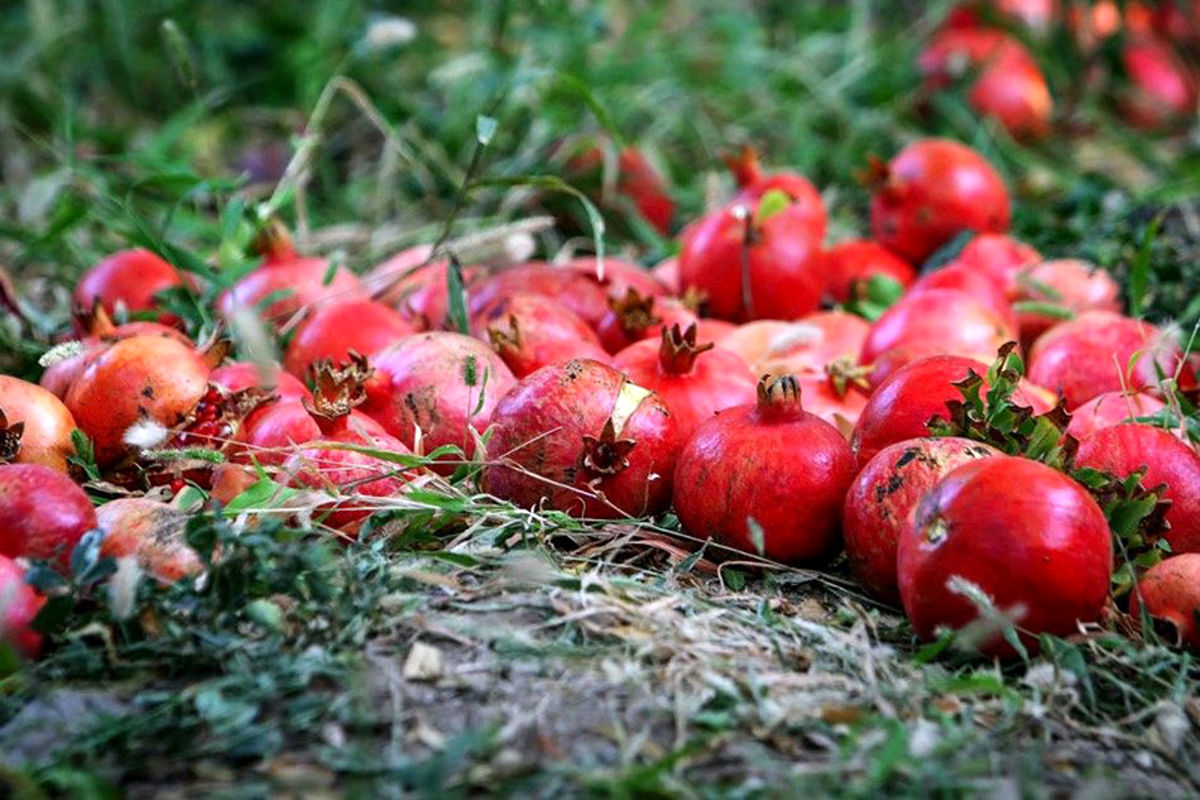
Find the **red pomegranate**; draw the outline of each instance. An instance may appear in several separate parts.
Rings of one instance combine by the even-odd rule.
[[[1004,290],[1006,298],[1012,300],[1016,298],[1018,292],[1017,277],[1020,271],[1041,261],[1041,256],[1035,249],[1004,234],[979,234],[968,242],[955,260],[954,264],[985,274]]]
[[[770,372],[776,374],[824,374],[827,366],[836,362],[855,362],[870,330],[870,324],[859,316],[841,311],[827,311],[809,315],[795,322],[763,320],[743,324],[727,334],[716,339],[717,346],[737,353],[756,375]]]
[[[650,271],[652,275],[666,293],[672,296],[682,294],[682,288],[680,283],[679,268],[677,257],[672,256],[665,259],[652,267]]]
[[[1031,381],[1063,394],[1068,409],[1073,409],[1096,396],[1108,392],[1154,388],[1159,384],[1158,371],[1167,376],[1173,375],[1181,359],[1179,344],[1170,336],[1147,323],[1106,311],[1090,311],[1053,327],[1037,340],[1029,353],[1028,376]],[[1130,369],[1135,354],[1140,354]]]
[[[978,601],[986,601],[1017,626],[1024,646],[1036,650],[1036,634],[1070,635],[1079,623],[1098,620],[1108,596],[1113,556],[1111,537],[1106,517],[1091,496],[1065,474],[1036,461],[1006,456],[976,459],[951,471],[919,501],[911,524],[902,531],[898,547],[898,584],[903,605],[919,638],[930,639],[941,626],[958,630],[966,643],[988,655],[1011,658],[1015,651],[1004,639],[999,622],[981,616]]]
[[[756,150],[746,145],[739,154],[725,159],[739,187],[738,200],[755,203],[772,190],[780,191],[791,199],[796,223],[808,228],[818,240],[823,239],[826,227],[826,212],[820,194],[808,179],[796,172],[787,171],[764,174]]]
[[[411,447],[416,447],[419,430],[421,452],[426,453],[445,445],[460,447],[468,458],[474,449],[469,427],[480,433],[487,429],[497,403],[516,383],[515,377],[499,356],[478,340],[451,332],[429,332],[408,337],[377,353],[371,360],[376,372],[365,383],[366,399],[359,410],[375,419],[392,435]]]
[[[52,559],[63,565],[67,564],[72,551],[84,533],[97,527],[96,514],[89,499],[83,490],[62,473],[45,466],[34,464],[0,465],[0,554],[13,558]]]
[[[1017,301],[1055,305],[1072,315],[1091,310],[1099,310],[1119,313],[1121,309],[1119,286],[1106,270],[1084,261],[1066,259],[1040,262],[1021,271],[1017,278]],[[1050,328],[1062,321],[1062,317],[1034,310],[1018,311],[1018,321],[1022,342],[1028,347]]]
[[[155,296],[163,290],[186,285],[183,277],[176,268],[151,251],[143,249],[129,249],[117,252],[105,258],[89,269],[80,279],[75,288],[74,301],[78,307],[90,309],[98,305],[109,314],[155,310],[157,306]],[[162,322],[178,321],[172,316],[159,316]]]
[[[1200,458],[1193,447],[1164,429],[1140,423],[1127,423],[1100,429],[1081,441],[1075,460],[1075,466],[1091,468],[1123,478],[1142,468],[1147,470],[1141,484],[1148,488],[1166,484],[1165,498],[1171,501],[1165,517],[1170,529],[1165,535],[1174,552],[1200,552]]]
[[[680,453],[675,476],[674,508],[686,532],[701,540],[710,538],[723,545],[786,563],[806,563],[829,555],[838,549],[841,506],[855,471],[854,459],[838,429],[802,409],[800,384],[790,375],[761,380],[756,404],[732,408],[714,417],[699,428]]]
[[[650,271],[633,262],[609,256],[601,260],[594,256],[578,256],[563,264],[561,268],[577,272],[603,288],[609,300],[626,296],[631,289],[644,297],[659,297],[665,294],[663,287]]]
[[[911,286],[916,276],[913,267],[888,249],[870,240],[851,240],[827,249],[821,257],[821,267],[825,282],[825,295],[835,303],[844,304],[862,296],[871,279],[877,275],[892,279],[904,287]]]
[[[974,296],[964,291],[948,289],[928,289],[908,295],[882,315],[872,326],[859,357],[861,363],[870,364],[894,347],[924,348],[925,352],[976,356],[989,359],[1007,342],[1017,340],[1016,332],[1005,319]]]
[[[1186,553],[1169,558],[1150,568],[1139,580],[1137,590],[1130,597],[1130,614],[1140,623],[1140,613],[1143,608],[1149,617],[1165,621],[1174,627],[1177,636],[1176,643],[1185,645],[1194,650],[1200,650],[1200,553]]]
[[[469,311],[473,318],[488,308],[495,305],[497,301],[518,293],[539,295],[557,302],[576,314],[590,327],[595,328],[608,311],[606,290],[594,278],[579,270],[553,266],[539,262],[532,262],[506,269],[470,285],[469,290]]]
[[[1125,45],[1122,55],[1123,64],[1131,85],[1122,98],[1121,105],[1128,119],[1136,126],[1149,129],[1159,128],[1174,122],[1194,117],[1196,113],[1196,89],[1195,80],[1167,42],[1150,37],[1136,37]]]
[[[197,575],[203,571],[203,564],[196,552],[187,545],[185,535],[189,515],[169,505],[142,497],[129,497],[110,501],[99,507],[96,512],[98,527],[106,533],[101,548],[101,556],[116,558],[135,557],[142,569],[161,582],[168,583]]]
[[[71,435],[76,426],[75,420],[64,404],[54,394],[39,386],[10,376],[0,375],[0,462],[41,464],[65,473],[67,469],[67,458],[75,453]]]
[[[241,463],[255,463],[272,466],[282,465],[296,450],[298,445],[321,438],[321,429],[305,405],[304,398],[283,398],[276,402],[268,404],[256,410],[247,417],[235,438],[236,444],[230,457]]]
[[[647,221],[663,236],[669,235],[675,212],[675,204],[668,191],[663,178],[640,150],[634,147],[626,147],[621,150],[619,157],[618,191],[628,196],[642,217]]]
[[[946,475],[959,466],[974,460],[1001,454],[992,447],[962,437],[906,439],[888,446],[866,463],[853,482],[846,497],[842,519],[846,553],[854,576],[871,594],[898,605],[900,599],[897,578],[897,553],[898,543],[904,529],[911,524],[913,512],[921,499]]]
[[[837,428],[848,440],[868,401],[869,385],[861,375],[863,370],[845,362],[835,362],[827,365],[823,373],[805,373],[796,375],[804,398],[805,410]],[[778,375],[783,373],[770,371],[766,374]]]
[[[302,400],[311,397],[307,387],[296,377],[284,371],[276,364],[261,365],[246,361],[229,363],[215,369],[209,376],[210,383],[220,387],[230,394],[250,389],[259,389],[280,399]]]
[[[519,381],[501,400],[493,415],[493,434],[487,452],[494,463],[484,472],[485,491],[524,508],[544,505],[580,517],[611,518],[654,514],[667,509],[671,494],[671,482],[678,446],[674,420],[663,401],[610,366],[590,360],[573,360],[566,363],[547,366]]]
[[[351,351],[366,355],[370,355],[415,332],[415,327],[396,312],[381,303],[367,300],[346,300],[326,303],[314,308],[311,314],[299,327],[289,343],[284,361],[284,368],[295,377],[303,377],[311,365],[321,360],[345,361]]]
[[[935,251],[963,230],[997,233],[1007,230],[1010,219],[1010,203],[1007,189],[998,173],[981,155],[965,145],[942,139],[922,139],[906,147],[873,178],[876,188],[871,201],[872,238],[913,263],[922,263]]]
[[[658,341],[648,339],[635,343],[614,356],[613,365],[624,373],[631,381],[656,393],[666,405],[675,421],[676,430],[681,443],[685,442],[700,425],[722,409],[754,402],[756,379],[737,354],[721,349],[714,349],[712,343],[697,344],[697,327],[693,323],[684,333],[677,324],[669,329],[663,328]]]
[[[614,354],[643,339],[658,339],[664,329],[677,325],[683,329],[698,322],[697,316],[679,300],[641,295],[631,287],[623,298],[609,298],[610,310],[597,327],[598,336],[605,350]]]
[[[1095,397],[1077,407],[1072,414],[1065,432],[1080,441],[1101,429],[1141,418],[1155,415],[1167,407],[1162,401],[1144,392],[1106,392]]]
[[[544,366],[579,358],[587,358],[607,363],[610,359],[602,347],[598,336],[588,324],[566,306],[542,295],[522,293],[513,293],[500,297],[473,317],[471,325],[473,334],[480,339],[487,340],[516,377],[521,378]]]
[[[1018,330],[1018,317],[1004,291],[991,279],[983,273],[959,263],[951,262],[942,268],[926,273],[911,286],[910,294],[936,289],[945,289],[965,292],[983,304],[1006,323],[1013,332]]]
[[[25,583],[25,572],[15,561],[0,554],[0,642],[10,643],[22,656],[30,659],[37,658],[41,651],[42,637],[30,626],[46,601],[34,589]]]
[[[696,322],[699,339],[703,341],[716,341],[725,337],[737,327],[734,323],[723,320],[708,318],[702,318]]]

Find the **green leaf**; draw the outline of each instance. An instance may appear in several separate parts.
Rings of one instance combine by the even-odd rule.
[[[467,298],[462,266],[457,257],[451,254],[447,273],[448,309],[448,315],[454,330],[464,335],[470,335],[470,329],[467,311]]]
[[[792,201],[791,197],[785,192],[779,189],[771,189],[764,194],[759,201],[752,220],[752,225],[757,228],[770,219],[788,208]]]
[[[479,115],[476,119],[476,138],[478,143],[482,146],[486,146],[490,143],[496,132],[498,126],[498,122],[495,118],[485,115]]]
[[[1163,215],[1159,214],[1153,218],[1144,231],[1138,250],[1131,262],[1128,291],[1130,310],[1130,315],[1136,317],[1141,315],[1149,279],[1153,247],[1163,220]]]
[[[507,187],[524,186],[568,194],[577,199],[583,206],[591,227],[593,243],[599,268],[603,263],[605,251],[604,237],[606,228],[602,215],[593,202],[581,191],[557,176],[549,175],[520,175],[512,176],[480,179],[473,182],[470,186],[503,186]]]
[[[1033,313],[1040,314],[1063,320],[1073,319],[1075,315],[1071,309],[1050,302],[1032,301],[1022,301],[1012,304],[1013,310],[1019,313]]]
[[[758,555],[763,557],[765,553],[765,533],[760,523],[752,517],[747,517],[747,523],[748,533]]]

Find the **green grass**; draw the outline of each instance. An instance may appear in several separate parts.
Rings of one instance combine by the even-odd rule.
[[[68,793],[100,797],[159,788],[250,796],[269,792],[593,794],[614,796],[959,795],[988,791],[1189,794],[1198,791],[1198,667],[1188,654],[1098,631],[1078,641],[1049,640],[1035,662],[1001,667],[917,646],[900,615],[857,594],[839,563],[826,573],[713,563],[680,550],[672,518],[653,528],[588,525],[484,503],[463,481],[380,519],[381,536],[348,547],[288,528],[271,512],[259,524],[198,510],[189,537],[223,553],[205,585],[137,586],[135,615],[118,620],[104,587],[83,576],[48,659],[0,679],[0,785],[31,797]],[[947,134],[980,148],[1001,168],[1018,198],[1014,230],[1049,255],[1089,257],[1121,274],[1147,316],[1193,325],[1200,235],[1193,224],[1200,169],[1195,130],[1158,138],[1128,132],[1098,94],[1073,101],[1063,129],[1086,132],[1023,147],[949,96],[918,113],[914,56],[946,3],[500,2],[406,4],[417,35],[407,44],[372,50],[366,32],[381,19],[364,3],[313,0],[303,13],[270,10],[272,4],[29,0],[0,17],[0,260],[18,288],[30,326],[0,317],[0,370],[36,377],[38,358],[65,328],[72,281],[104,253],[134,243],[155,248],[208,280],[207,300],[251,265],[242,254],[257,203],[276,204],[304,245],[362,268],[404,245],[487,229],[548,210],[573,215],[582,238],[551,230],[537,234],[540,255],[593,244],[583,203],[555,188],[557,143],[597,132],[642,146],[668,174],[686,221],[731,187],[719,155],[752,142],[770,163],[800,168],[825,191],[834,239],[865,233],[866,192],[855,179],[871,155],[887,156],[918,135]],[[607,249],[650,263],[674,248],[613,204],[604,205]],[[1080,56],[1058,40],[1036,45],[1060,99],[1070,95]],[[249,185],[240,177],[247,156],[283,167],[298,149],[312,155],[297,180]],[[417,643],[436,648],[443,663],[424,680],[407,660]],[[495,119],[495,133],[480,144],[480,117]],[[21,732],[24,723],[51,734],[46,744]],[[213,322],[195,308],[188,319],[199,330]]]

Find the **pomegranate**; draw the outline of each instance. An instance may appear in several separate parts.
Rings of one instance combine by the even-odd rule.
[[[598,284],[595,278],[575,269],[556,267],[539,262],[531,262],[501,271],[470,286],[469,309],[471,316],[476,316],[499,300],[518,293],[539,295],[557,302],[579,316],[589,326],[595,329],[608,311],[606,290]]]
[[[41,651],[42,637],[30,626],[46,601],[26,583],[24,570],[13,560],[0,554],[0,643],[10,643],[20,655],[30,659],[37,658]]]
[[[835,427],[848,439],[868,401],[869,385],[861,375],[865,371],[844,362],[835,362],[826,366],[824,373],[805,373],[796,376],[802,391],[806,410]],[[787,374],[777,372],[767,374]]]
[[[27,463],[41,464],[65,473],[67,469],[67,458],[75,453],[71,435],[76,426],[74,418],[59,398],[40,386],[10,376],[0,375],[0,462]]]
[[[772,190],[780,191],[790,198],[794,207],[795,223],[809,229],[818,240],[823,239],[826,227],[826,213],[820,194],[807,178],[794,172],[763,173],[756,150],[746,145],[737,156],[726,157],[726,161],[739,187],[738,199],[750,203],[755,203]]]
[[[611,359],[601,346],[598,336],[587,323],[567,307],[547,297],[535,294],[515,293],[501,297],[478,313],[472,320],[472,331],[479,338],[488,340],[515,376],[521,378],[544,366],[577,358],[589,358],[607,363]]]
[[[614,354],[643,339],[658,339],[663,330],[675,324],[684,329],[698,321],[696,315],[679,300],[641,295],[631,287],[623,298],[609,298],[610,310],[596,328],[599,338],[606,351]]]
[[[828,311],[809,315],[796,322],[765,320],[746,323],[716,340],[717,346],[737,353],[754,373],[795,374],[824,373],[827,365],[837,362],[855,362],[870,330],[870,324],[857,315],[839,311]]]
[[[716,341],[723,338],[728,335],[737,327],[734,323],[723,320],[707,318],[702,318],[696,321],[698,338],[703,341]]]
[[[389,433],[410,447],[416,447],[419,436],[423,453],[446,445],[457,446],[469,457],[474,449],[469,427],[481,433],[486,429],[497,404],[517,381],[499,356],[478,340],[451,332],[429,332],[408,337],[377,353],[371,360],[376,372],[365,383],[366,399],[359,410],[378,421]]]
[[[757,404],[732,408],[712,418],[698,429],[680,453],[675,476],[674,506],[684,529],[694,537],[713,540],[723,545],[785,563],[806,563],[832,554],[838,548],[841,505],[855,472],[854,457],[837,429],[803,409],[799,382],[791,375],[760,380]]]
[[[70,387],[64,401],[79,427],[93,440],[97,465],[111,466],[129,454],[128,433],[136,425],[159,429],[163,432],[182,423],[206,394],[210,367],[203,354],[173,339],[149,336],[135,336],[112,344],[92,361]]]
[[[1141,482],[1147,489],[1166,484],[1165,498],[1171,501],[1165,517],[1170,529],[1165,535],[1174,552],[1200,552],[1200,458],[1193,447],[1162,428],[1138,423],[1126,423],[1100,429],[1080,442],[1075,461],[1077,467],[1094,469],[1123,478],[1142,468],[1147,470]]]
[[[304,399],[284,398],[276,402],[268,404],[256,410],[247,417],[235,438],[236,444],[230,456],[235,460],[244,463],[254,462],[264,465],[279,466],[296,450],[296,445],[321,438],[321,429],[306,407]]]
[[[1072,414],[1065,432],[1080,441],[1099,430],[1139,418],[1155,415],[1167,407],[1162,401],[1144,392],[1106,392],[1095,397],[1077,407]]]
[[[113,500],[99,507],[96,512],[98,527],[106,533],[101,548],[101,556],[115,558],[134,557],[142,568],[159,581],[167,584],[203,572],[203,565],[198,555],[186,543],[184,534],[190,515],[166,504],[145,498],[132,497]]]
[[[209,377],[210,382],[230,394],[256,388],[282,399],[302,400],[311,397],[307,387],[296,377],[280,369],[276,364],[261,365],[245,361],[229,363],[214,370]]]
[[[1181,357],[1179,346],[1172,337],[1146,323],[1109,311],[1090,311],[1053,327],[1035,343],[1029,354],[1028,377],[1033,382],[1063,394],[1068,409],[1073,409],[1100,394],[1127,389],[1146,389],[1158,386],[1158,371],[1167,376],[1173,375]],[[1141,354],[1130,370],[1129,365],[1136,354]]]
[[[892,279],[904,287],[911,286],[916,276],[912,266],[889,250],[871,240],[852,240],[835,246],[822,253],[821,268],[824,274],[826,296],[835,303],[844,304],[862,296],[868,283],[877,275]]]
[[[1140,623],[1140,614],[1143,607],[1148,617],[1166,621],[1176,630],[1176,644],[1186,645],[1194,650],[1200,650],[1200,553],[1186,553],[1169,558],[1150,568],[1139,580],[1137,590],[1130,597],[1130,614]]]
[[[71,552],[83,534],[97,527],[96,515],[91,502],[83,490],[62,473],[38,464],[0,464],[0,554],[14,558],[53,559],[63,566],[68,563]]]
[[[151,251],[143,249],[129,249],[114,253],[91,267],[80,279],[75,288],[74,301],[80,307],[90,309],[99,304],[109,315],[154,310],[156,306],[155,295],[166,289],[187,285],[183,277],[176,268]],[[164,322],[178,321],[173,317],[160,315],[159,319]]]
[[[639,149],[632,147],[627,147],[622,149],[619,155],[619,164],[618,191],[626,195],[632,200],[640,215],[647,221],[663,236],[669,235],[675,212],[675,204],[666,187],[663,178]]]
[[[674,419],[680,442],[685,442],[697,428],[717,412],[729,407],[754,402],[756,378],[735,353],[713,347],[713,343],[697,344],[697,325],[691,324],[684,333],[678,325],[662,329],[659,341],[648,339],[633,344],[615,356],[612,364],[625,373],[631,381],[656,393],[666,405]]]
[[[1131,85],[1122,98],[1122,110],[1133,125],[1143,128],[1150,129],[1163,127],[1175,121],[1194,117],[1196,112],[1196,89],[1194,78],[1167,43],[1152,37],[1138,37],[1126,44],[1122,54],[1122,60]]]
[[[1023,270],[1017,275],[1018,301],[1053,305],[1072,315],[1091,310],[1121,312],[1120,288],[1108,272],[1087,262],[1069,259],[1042,262]],[[1018,321],[1022,342],[1029,347],[1044,333],[1062,320],[1061,316],[1047,313],[1034,309],[1018,311]]]
[[[285,369],[294,376],[303,377],[311,365],[320,360],[346,361],[351,351],[367,355],[374,353],[415,332],[415,327],[396,312],[381,303],[367,300],[331,301],[313,309],[312,313],[300,326],[289,343],[284,362]]]
[[[968,242],[955,260],[955,264],[981,273],[989,277],[1004,290],[1006,298],[1013,300],[1018,294],[1017,276],[1020,271],[1041,261],[1041,256],[1035,249],[1006,235],[993,233],[977,235]]]
[[[952,262],[941,268],[925,274],[913,284],[910,290],[910,294],[935,289],[950,289],[967,293],[986,306],[998,317],[1002,319],[1013,332],[1018,330],[1018,318],[1003,290],[985,274],[959,263]]]
[[[665,294],[663,288],[651,272],[635,263],[607,256],[602,263],[594,256],[579,256],[565,263],[561,268],[568,269],[579,273],[601,286],[605,291],[609,300],[625,297],[631,289],[644,297],[659,297]]]
[[[655,279],[669,295],[679,295],[683,291],[680,282],[678,258],[673,256],[656,264],[651,270],[651,274]]]
[[[501,400],[493,415],[494,431],[488,445],[489,457],[495,461],[484,473],[485,491],[526,508],[542,505],[582,517],[610,518],[654,514],[667,509],[671,494],[671,481],[678,448],[676,426],[665,403],[656,395],[626,379],[617,369],[592,360],[575,360],[548,366],[520,380]]]
[[[943,139],[923,139],[907,146],[886,166],[878,165],[873,180],[876,186],[871,203],[871,225],[874,239],[914,264],[921,263],[961,231],[972,230],[983,233],[999,233],[1007,230],[1010,219],[1010,202],[1007,189],[996,170],[977,152],[959,143]]]
[[[977,356],[990,359],[1001,346],[1016,339],[1016,332],[1006,320],[974,296],[964,291],[948,289],[928,289],[910,294],[883,314],[873,325],[863,345],[859,360],[862,364],[870,364],[891,349],[901,347],[922,348],[929,354],[941,353]]]
[[[1066,475],[1037,461],[1001,455],[974,460],[951,471],[918,502],[912,523],[901,532],[898,548],[898,585],[903,605],[919,638],[929,639],[943,626],[959,630],[966,642],[987,655],[1011,658],[1015,651],[1004,639],[998,621],[981,617],[977,601],[985,598],[1017,627],[1026,648],[1037,648],[1036,634],[1070,635],[1080,623],[1098,620],[1108,596],[1113,555],[1110,531],[1104,513],[1088,493]]]
[[[872,458],[857,475],[846,497],[842,518],[846,553],[854,576],[871,594],[898,605],[900,599],[897,578],[897,548],[902,532],[911,522],[913,512],[921,499],[934,485],[955,468],[976,459],[1000,455],[999,451],[987,445],[957,437],[910,439],[891,444]]]

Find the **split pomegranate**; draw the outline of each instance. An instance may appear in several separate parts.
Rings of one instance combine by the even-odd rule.
[[[415,327],[396,312],[381,303],[367,300],[332,301],[315,307],[309,317],[300,325],[290,342],[284,360],[284,368],[294,376],[302,378],[311,365],[321,360],[346,361],[351,351],[366,355],[370,355],[415,332]]]
[[[861,469],[850,488],[845,501],[842,519],[846,553],[854,576],[873,595],[893,603],[900,603],[897,579],[897,548],[902,532],[911,522],[913,512],[919,502],[934,485],[955,468],[976,459],[999,455],[999,450],[961,437],[905,439],[884,448]]]
[[[29,659],[37,658],[41,651],[42,637],[30,626],[46,601],[32,587],[25,583],[25,571],[12,559],[0,554],[0,643],[9,643],[21,655]]]
[[[608,311],[607,291],[597,283],[594,275],[590,276],[577,269],[552,266],[538,261],[506,269],[469,286],[469,311],[473,318],[502,299],[517,293],[539,295],[557,302],[577,315],[590,327],[595,328]]]
[[[1167,622],[1176,630],[1176,644],[1186,645],[1194,650],[1200,650],[1200,553],[1186,553],[1169,558],[1150,568],[1141,578],[1130,600],[1130,613],[1138,623],[1143,609],[1149,617]]]
[[[1003,344],[1017,339],[1017,333],[1006,320],[974,296],[964,291],[949,289],[929,289],[909,294],[883,314],[873,325],[863,345],[858,361],[869,365],[890,349],[902,347],[925,350],[928,354],[948,354],[978,356],[989,360]]]
[[[792,375],[760,380],[757,404],[731,408],[703,424],[681,451],[675,475],[674,508],[686,532],[701,540],[710,538],[723,545],[785,563],[806,563],[832,554],[838,548],[841,506],[855,471],[854,457],[837,429],[803,409],[800,385]]]
[[[1070,316],[1091,310],[1121,312],[1120,288],[1108,272],[1087,262],[1071,259],[1043,261],[1020,272],[1017,277],[1018,291],[1017,302],[1033,302],[1057,306]],[[1028,347],[1050,328],[1062,321],[1061,316],[1034,310],[1018,311],[1018,321],[1022,342]]]
[[[55,560],[61,565],[67,564],[71,553],[83,534],[97,527],[97,518],[91,502],[83,490],[61,472],[38,464],[0,464],[0,555],[16,558],[45,559]]]
[[[67,469],[67,458],[75,453],[71,435],[76,426],[75,420],[64,404],[54,394],[39,386],[10,376],[0,375],[0,462],[41,464],[65,473]]]
[[[177,269],[149,250],[141,249],[130,249],[116,252],[97,263],[82,276],[75,287],[74,300],[78,307],[90,309],[99,304],[109,315],[153,310],[157,307],[155,297],[162,290],[186,285],[184,279]],[[173,317],[160,315],[160,321],[167,322],[177,321]]]
[[[1143,417],[1151,417],[1167,407],[1162,401],[1144,392],[1106,392],[1095,397],[1077,407],[1072,414],[1065,432],[1080,441],[1099,430]]]
[[[1147,129],[1160,128],[1178,120],[1184,120],[1196,114],[1196,91],[1195,80],[1167,42],[1149,37],[1138,37],[1124,45],[1122,60],[1131,86],[1122,98],[1122,109],[1132,124]]]
[[[616,369],[592,360],[575,360],[545,367],[519,381],[501,400],[492,416],[494,431],[487,448],[493,462],[484,473],[485,491],[525,508],[543,505],[582,517],[611,518],[654,514],[665,510],[670,501],[673,472],[679,445],[674,421],[665,403],[656,395],[630,381]]]
[[[487,340],[516,377],[521,378],[544,366],[577,358],[589,358],[607,363],[611,359],[602,347],[598,336],[586,322],[564,305],[539,294],[513,293],[501,297],[478,313],[472,320],[472,332],[478,338]]]
[[[870,240],[852,240],[832,247],[825,251],[821,258],[821,267],[825,280],[825,295],[835,303],[844,304],[862,296],[871,279],[877,275],[892,279],[904,287],[911,286],[916,276],[913,267],[888,249]]]
[[[256,388],[282,399],[302,400],[311,397],[307,387],[296,377],[284,371],[274,364],[260,366],[253,362],[231,362],[218,368],[209,375],[209,381],[230,394]]]
[[[622,371],[635,383],[656,393],[666,405],[674,419],[680,442],[685,442],[700,425],[722,409],[754,402],[756,378],[735,353],[714,347],[712,343],[697,344],[697,327],[692,323],[685,332],[677,325],[662,330],[658,341],[647,339],[633,344],[616,355],[612,364]]]
[[[820,194],[808,179],[796,172],[786,171],[767,174],[763,172],[756,150],[746,145],[738,155],[727,157],[726,161],[739,187],[738,200],[755,203],[772,190],[780,191],[790,198],[794,207],[795,224],[808,228],[818,240],[823,239],[826,227],[826,212]]]
[[[879,165],[872,179],[876,187],[871,202],[871,220],[873,239],[915,264],[921,263],[962,230],[997,233],[1007,230],[1010,219],[1010,199],[1002,179],[992,166],[974,150],[957,142],[943,139],[923,139],[907,146],[885,166]]]
[[[684,329],[698,321],[696,315],[680,301],[669,298],[658,298],[642,295],[630,287],[623,298],[609,298],[610,310],[598,325],[597,332],[605,351],[614,354],[643,339],[657,339],[664,329],[677,325]]]
[[[111,500],[96,510],[97,526],[106,533],[100,551],[102,557],[120,558],[135,557],[140,567],[159,581],[166,583],[197,575],[204,570],[199,555],[186,544],[185,535],[189,514],[166,504],[145,498],[130,497]]]
[[[1128,389],[1136,390],[1157,387],[1159,371],[1166,376],[1173,376],[1181,357],[1179,345],[1171,336],[1149,324],[1108,311],[1089,311],[1053,327],[1037,340],[1029,353],[1028,376],[1030,380],[1063,395],[1068,409],[1073,409],[1100,394]],[[1130,369],[1135,354],[1141,354]]]
[[[855,362],[870,330],[870,324],[857,315],[839,311],[829,311],[808,315],[795,322],[763,320],[743,324],[724,336],[716,339],[717,346],[737,353],[754,373],[795,374],[824,373],[827,365],[837,362]]]
[[[418,436],[424,453],[445,445],[457,446],[470,458],[474,442],[469,427],[480,433],[486,429],[497,404],[517,381],[499,356],[478,340],[451,332],[429,332],[408,337],[377,353],[370,361],[376,372],[365,383],[366,400],[358,409],[379,422],[388,432],[409,447],[416,447]]]
[[[1123,478],[1142,468],[1147,470],[1141,483],[1149,489],[1165,483],[1165,497],[1172,502],[1165,515],[1170,528],[1165,535],[1174,552],[1200,552],[1200,457],[1192,446],[1164,429],[1140,423],[1126,423],[1100,429],[1081,441],[1075,460],[1076,467],[1088,467]]]
[[[968,242],[953,263],[981,273],[987,276],[1003,289],[1007,299],[1014,300],[1018,294],[1017,276],[1020,271],[1041,261],[1041,256],[1035,249],[1004,234],[989,233],[977,235]]]
[[[1037,634],[1070,635],[1079,623],[1098,620],[1108,596],[1113,556],[1111,536],[1105,515],[1089,493],[1063,473],[1036,461],[1002,455],[974,460],[951,471],[918,502],[912,523],[901,532],[898,548],[898,581],[901,600],[918,637],[931,639],[942,626],[957,630],[965,643],[991,656],[1010,657],[1016,653],[1003,637],[999,621],[981,617],[978,601],[988,602],[1016,626],[1026,648],[1037,649]]]

